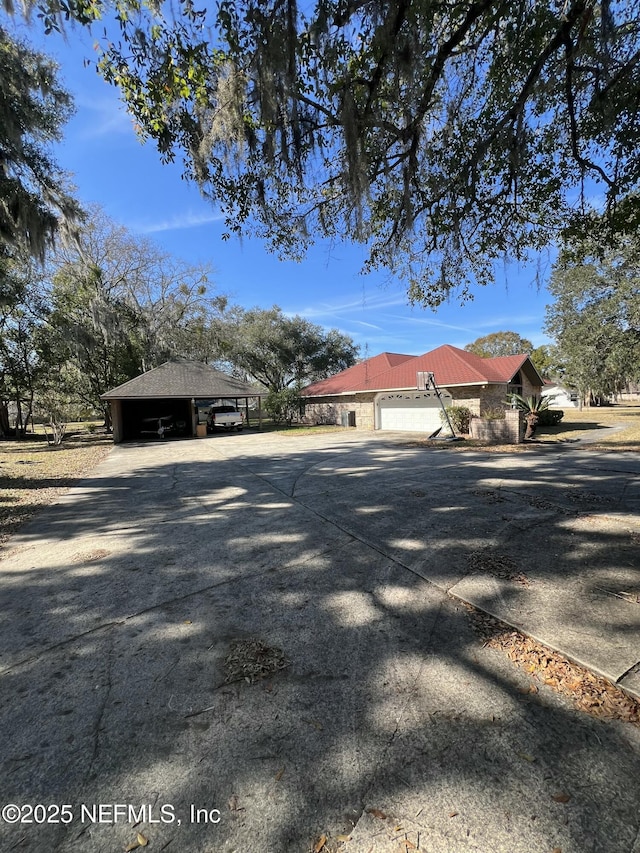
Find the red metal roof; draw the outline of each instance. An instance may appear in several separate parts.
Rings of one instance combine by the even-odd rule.
[[[357,390],[365,390],[369,387],[369,383],[379,374],[389,371],[407,360],[413,360],[415,356],[385,352],[361,362],[333,376],[315,383],[302,390],[302,394],[306,395],[310,393],[314,396],[347,393]]]
[[[367,391],[413,389],[417,388],[417,375],[419,371],[433,372],[437,385],[442,386],[508,383],[528,359],[526,354],[493,358],[484,358],[449,345],[443,345],[420,356],[410,356],[388,353],[373,357],[333,376],[309,386],[302,391],[303,396],[322,396]]]

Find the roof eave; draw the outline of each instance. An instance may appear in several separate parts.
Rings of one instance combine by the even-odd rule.
[[[399,387],[391,387],[360,389],[356,389],[349,391],[316,393],[310,394],[303,394],[304,397],[328,397],[351,396],[355,394],[397,392],[420,391],[425,389],[420,389],[415,386],[401,386]],[[494,385],[508,384],[509,380],[494,380],[485,379],[456,383],[440,383],[437,387],[442,388]]]

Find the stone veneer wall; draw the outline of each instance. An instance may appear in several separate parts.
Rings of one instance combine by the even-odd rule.
[[[377,392],[370,392],[336,397],[314,398],[312,402],[306,403],[303,423],[314,425],[319,424],[334,424],[341,425],[341,415],[343,411],[356,411],[356,429],[375,430],[374,400]],[[507,409],[507,384],[482,386],[462,386],[444,389],[452,395],[452,406],[467,406],[475,416],[481,416],[488,411],[500,408]],[[523,397],[541,393],[539,388],[534,388],[524,376]]]
[[[374,392],[365,394],[349,395],[338,397],[314,398],[313,403],[306,403],[303,422],[309,424],[333,424],[342,425],[342,412],[356,411],[356,429],[374,430]]]
[[[507,395],[509,386],[505,383],[496,385],[480,386],[461,386],[448,389],[453,396],[453,405],[465,406],[469,408],[474,416],[482,416],[489,411],[508,408]],[[522,394],[525,398],[534,395],[540,396],[541,389],[531,384],[527,378],[523,376]]]

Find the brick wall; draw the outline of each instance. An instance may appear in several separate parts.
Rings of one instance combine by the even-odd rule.
[[[509,410],[505,411],[505,419],[489,419],[473,417],[470,423],[470,437],[476,439],[490,442],[518,444],[522,442],[524,433],[524,424],[523,413],[519,410]]]
[[[464,386],[448,389],[453,396],[453,405],[467,406],[475,416],[482,416],[486,413],[498,409],[509,409],[508,398],[508,384],[504,384],[490,385],[482,387],[476,386]],[[537,386],[533,386],[527,378],[523,376],[522,395],[526,398],[533,395],[540,396],[541,389]]]

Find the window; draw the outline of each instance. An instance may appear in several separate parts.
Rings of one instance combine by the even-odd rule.
[[[512,379],[507,388],[507,394],[509,398],[513,394],[517,394],[522,396],[523,390],[523,385],[521,373],[519,370],[518,372]]]

